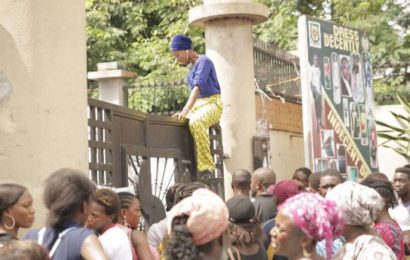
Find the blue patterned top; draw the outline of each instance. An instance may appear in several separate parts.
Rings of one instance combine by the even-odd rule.
[[[332,245],[332,256],[333,256],[339,252],[342,248],[346,242],[344,238],[343,237],[339,237],[335,239],[334,238]],[[325,258],[326,258],[326,241],[324,240],[320,240],[322,241],[318,241],[316,245],[316,250],[317,254]]]

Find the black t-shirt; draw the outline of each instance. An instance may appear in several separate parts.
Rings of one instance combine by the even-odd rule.
[[[275,217],[276,215],[276,205],[271,194],[261,194],[257,196],[256,195],[254,203],[256,216],[260,223],[262,223],[266,221]]]

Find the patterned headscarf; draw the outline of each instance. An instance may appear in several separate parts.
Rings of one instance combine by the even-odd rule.
[[[170,234],[172,230],[172,222],[175,216],[188,215],[187,226],[188,231],[192,234],[194,243],[196,246],[205,244],[219,237],[227,228],[229,215],[228,210],[223,200],[216,194],[210,190],[201,188],[195,191],[191,196],[184,199],[174,206],[170,212],[170,216],[168,219],[168,233]]]
[[[373,189],[357,183],[348,181],[338,185],[327,193],[326,198],[335,202],[343,212],[345,218],[346,224],[355,226],[368,225],[372,224],[384,206],[384,201],[380,195]]]
[[[319,195],[312,193],[301,193],[290,198],[280,207],[280,211],[288,216],[292,219],[296,226],[300,228],[307,236],[317,241],[325,239],[326,243],[326,251],[329,260],[332,253],[332,239],[341,235],[344,225],[343,215],[334,202],[327,200]]]

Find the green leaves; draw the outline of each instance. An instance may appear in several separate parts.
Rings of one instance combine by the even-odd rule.
[[[406,101],[402,96],[398,95],[397,94],[397,98],[404,109],[406,114],[401,114],[391,111],[392,116],[394,117],[397,122],[399,126],[394,126],[389,123],[387,123],[380,121],[376,121],[377,125],[381,126],[383,128],[377,132],[378,136],[386,140],[381,143],[381,146],[389,148],[408,159],[410,158],[410,102]]]
[[[204,34],[201,29],[190,27],[188,23],[188,13],[190,8],[202,4],[202,0],[86,0],[87,36],[87,66],[89,71],[95,70],[98,62],[118,61],[126,65],[127,69],[137,73],[139,79],[160,79],[183,78],[186,73],[186,69],[179,66],[173,66],[174,60],[169,51],[169,42],[174,35],[181,33],[190,35],[194,43],[194,49],[201,53],[205,53]],[[410,3],[399,5],[395,0],[333,0],[329,1],[321,0],[256,0],[269,8],[269,17],[267,21],[253,28],[255,38],[271,43],[284,50],[297,50],[297,20],[300,15],[308,15],[324,19],[326,11],[330,11],[334,22],[358,28],[367,32],[371,43],[371,52],[374,74],[378,77],[374,81],[376,101],[383,104],[388,103],[397,103],[394,93],[398,93],[406,100],[410,100],[410,74],[406,68],[410,59],[410,45],[409,16],[405,9],[410,7]],[[324,3],[331,3],[330,9],[324,9]]]
[[[410,33],[409,26],[410,22],[409,15],[404,9],[410,8],[410,3],[399,4],[393,0],[358,0],[354,1],[340,0],[325,1],[321,0],[295,0],[291,1],[277,0],[258,0],[269,7],[269,20],[254,28],[254,35],[261,40],[274,44],[283,50],[297,50],[297,20],[300,15],[308,15],[324,19],[325,12],[330,10],[324,8],[324,2],[331,3],[330,8],[332,20],[336,23],[357,28],[368,33],[371,44],[371,54],[374,72],[377,77],[374,81],[376,100],[379,104],[389,104],[398,102],[395,96],[396,93],[402,95],[404,99],[410,100],[410,75],[407,69],[410,58]]]
[[[87,66],[89,71],[95,70],[98,62],[118,61],[126,65],[129,70],[136,72],[140,78],[154,78],[160,75],[164,78],[179,76],[186,73],[178,67],[171,67],[174,61],[169,51],[169,42],[174,35],[181,33],[189,34],[193,39],[195,48],[200,52],[204,51],[203,31],[188,27],[188,12],[191,5],[201,4],[201,1],[180,0],[176,1],[160,0],[143,1],[127,0],[86,0],[87,26]]]

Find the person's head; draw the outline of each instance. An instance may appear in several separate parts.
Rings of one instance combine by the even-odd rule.
[[[321,173],[319,184],[319,188],[320,194],[325,197],[327,192],[343,182],[343,179],[341,175],[337,170],[333,169],[329,169]]]
[[[263,237],[263,235],[261,227],[255,216],[255,208],[249,197],[249,196],[236,195],[229,199],[226,203],[229,213],[229,233],[231,242],[234,247],[239,247],[244,248],[260,244]]]
[[[350,81],[351,75],[350,68],[350,64],[349,60],[345,57],[344,56],[341,60],[341,65],[342,75],[345,80]]]
[[[17,231],[19,227],[26,228],[31,227],[34,221],[34,216],[35,212],[33,206],[33,200],[31,195],[29,191],[23,186],[18,184],[10,183],[6,183],[4,184],[0,184],[0,224],[7,230],[13,230]]]
[[[141,214],[141,209],[140,202],[138,199],[132,192],[128,191],[122,191],[117,193],[119,197],[120,201],[120,212],[118,216],[118,222],[132,229],[137,229],[139,225]]]
[[[228,210],[224,202],[218,195],[207,189],[197,189],[192,195],[184,199],[174,206],[169,214],[168,223],[168,233],[170,236],[166,248],[166,253],[167,259],[175,259],[188,260],[208,258],[209,259],[219,259],[224,249],[225,244],[224,233],[228,226],[228,221],[229,215]]]
[[[276,176],[275,172],[271,169],[269,168],[263,167],[255,170],[252,175],[251,180],[251,194],[253,197],[259,195],[259,194],[267,192],[268,187],[276,183]]]
[[[397,201],[394,190],[393,186],[388,180],[371,178],[371,176],[374,174],[370,175],[361,182],[361,184],[366,186],[372,188],[377,191],[379,195],[383,198],[384,202],[384,209],[386,210],[393,207],[397,206]]]
[[[320,191],[320,179],[323,172],[317,172],[315,173],[310,175],[308,179],[309,185],[308,191],[311,192],[315,193],[319,193]]]
[[[120,200],[117,194],[113,191],[109,189],[100,189],[95,192],[92,196],[90,207],[90,212],[87,223],[87,227],[99,231],[99,232],[104,229],[110,224],[114,223],[120,210]]]
[[[346,225],[356,228],[366,227],[372,224],[376,219],[384,206],[383,198],[373,189],[355,182],[347,181],[337,186],[326,194],[326,198],[336,203],[343,213]]]
[[[278,184],[272,185],[268,188],[268,192],[271,193],[275,202],[278,207],[282,204],[288,199],[300,193],[300,189],[298,185],[295,181],[291,180],[283,180],[276,183]]]
[[[200,188],[207,189],[208,187],[206,184],[198,182],[194,182],[190,183],[184,184],[177,188],[175,192],[174,199],[174,204],[176,204],[188,197],[192,196],[195,190],[200,189]]]
[[[172,210],[171,209],[175,204],[174,199],[176,190],[181,186],[184,185],[181,183],[177,183],[169,187],[167,191],[165,196],[166,206],[166,211]]]
[[[270,232],[271,238],[271,244],[275,254],[286,256],[292,259],[305,254],[305,252],[312,253],[315,249],[316,242],[325,239],[326,245],[327,255],[330,256],[332,251],[332,238],[338,237],[342,232],[344,224],[342,213],[335,204],[329,201],[317,194],[311,193],[301,193],[287,200],[279,209],[278,215],[275,220],[275,225]]]
[[[409,195],[410,189],[410,165],[405,165],[405,166],[397,168],[394,175],[393,179],[393,183],[395,190],[400,197],[404,197]]]
[[[7,242],[0,245],[0,255],[2,260],[41,260],[48,259],[46,251],[40,245],[33,241],[27,240],[19,240],[11,240]]]
[[[371,181],[369,180],[373,181],[382,180],[389,181],[387,176],[385,174],[378,172],[374,173],[373,173],[367,176],[362,182],[366,180],[367,181]]]
[[[46,180],[46,186],[44,192],[44,199],[46,207],[49,211],[47,217],[47,226],[55,228],[57,227],[61,227],[68,221],[76,220],[80,225],[84,225],[87,220],[89,212],[89,204],[91,196],[95,190],[95,186],[87,177],[85,173],[77,170],[67,168],[63,168],[51,174]]]
[[[232,178],[231,186],[234,194],[237,195],[241,194],[242,195],[249,195],[251,182],[251,176],[250,172],[244,169],[241,169],[237,170],[233,173]]]
[[[190,61],[189,60],[189,54],[192,49],[192,41],[188,36],[179,34],[172,39],[170,48],[178,63],[183,65],[187,65]]]
[[[346,154],[345,147],[344,145],[340,145],[337,150],[338,158],[342,157],[344,158]]]
[[[310,169],[305,167],[301,167],[301,168],[296,169],[293,175],[292,180],[295,180],[301,189],[305,189],[309,187],[309,183],[308,181],[309,177],[312,173]]]
[[[314,54],[313,57],[313,62],[314,66],[317,66],[315,67],[319,66],[319,58],[317,54]]]

